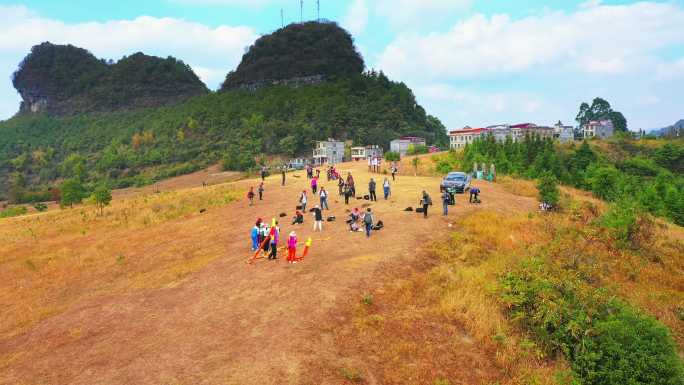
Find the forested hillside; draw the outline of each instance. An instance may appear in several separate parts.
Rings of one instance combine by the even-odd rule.
[[[115,187],[146,184],[166,177],[189,172],[222,160],[231,169],[251,168],[262,154],[281,154],[287,156],[302,154],[309,156],[313,141],[330,137],[353,140],[358,145],[376,143],[388,147],[389,141],[401,135],[415,134],[426,137],[429,144],[447,145],[445,127],[418,105],[412,92],[404,84],[392,82],[383,75],[373,72],[299,88],[280,86],[266,87],[255,92],[233,91],[194,97],[176,106],[125,112],[105,113],[64,117],[50,117],[44,114],[20,116],[0,123],[0,196],[17,201],[31,201],[49,198],[49,190],[59,179],[77,177],[87,182],[107,180]]]
[[[291,24],[269,35],[261,37],[252,45],[244,56],[236,71],[229,73],[222,87],[223,91],[236,88],[242,88],[276,81],[296,78],[313,77],[332,78],[342,76],[357,75],[364,71],[364,62],[354,46],[351,35],[335,23],[329,22],[322,23],[316,22],[309,22],[300,24]]]
[[[680,226],[684,226],[684,141],[647,140],[639,141],[618,137],[607,141],[592,141],[562,146],[547,140],[532,137],[516,144],[510,140],[498,144],[492,137],[476,141],[465,149],[463,156],[463,166],[471,170],[473,163],[496,164],[497,173],[546,180],[552,184],[556,182],[593,192],[599,198],[615,203],[616,209],[623,214],[645,211],[669,219]],[[624,234],[628,237],[634,234]]]
[[[13,76],[13,84],[23,99],[19,113],[31,113],[44,112],[52,116],[76,115],[81,113],[104,112],[161,106],[181,101],[189,97],[204,94],[208,92],[206,87],[186,64],[171,57],[164,59],[137,53],[115,62],[100,60],[86,50],[69,45],[54,45],[50,43],[43,43],[32,48],[31,52],[20,64]]]

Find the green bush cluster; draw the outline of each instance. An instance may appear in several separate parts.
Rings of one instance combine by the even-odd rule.
[[[684,385],[684,369],[675,344],[667,328],[655,319],[636,310],[612,296],[606,290],[593,288],[585,283],[571,271],[553,271],[541,260],[531,260],[503,276],[500,281],[500,295],[509,310],[511,318],[533,334],[549,354],[562,354],[567,358],[577,378],[585,385],[620,385],[627,384]]]
[[[622,141],[614,144],[629,155],[623,160],[617,161],[609,158],[596,151],[585,141],[581,145],[568,148],[557,145],[548,139],[543,140],[536,136],[529,136],[516,143],[509,138],[503,142],[498,142],[490,135],[467,146],[464,151],[464,167],[469,170],[476,163],[496,164],[497,173],[529,178],[538,178],[552,176],[560,183],[591,191],[599,198],[612,202],[623,200],[630,200],[636,203],[636,209],[667,218],[680,225],[684,225],[684,153],[684,145],[676,142],[668,143],[654,149],[636,146],[630,141]]]
[[[0,212],[0,218],[6,218],[18,216],[23,215],[27,213],[27,208],[23,206],[11,206],[1,211]]]

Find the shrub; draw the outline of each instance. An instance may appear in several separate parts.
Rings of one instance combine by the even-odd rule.
[[[666,327],[651,317],[637,312],[602,289],[596,289],[584,283],[571,272],[563,270],[553,272],[543,261],[533,260],[526,263],[516,270],[508,273],[500,279],[501,288],[500,297],[509,310],[510,316],[533,334],[546,350],[552,353],[562,353],[568,360],[579,381],[584,385],[663,384],[670,385],[684,384],[684,367],[677,353],[676,346]]]
[[[595,165],[589,169],[589,182],[592,192],[598,197],[610,201],[617,199],[619,195],[619,185],[621,177],[620,172],[612,166],[605,166]]]
[[[677,349],[666,327],[651,317],[640,314],[624,306],[616,312],[597,322],[593,331],[594,336],[584,337],[571,365],[583,383],[604,385],[637,384],[680,385],[684,383],[684,368],[677,354]]]
[[[48,208],[48,206],[44,203],[37,203],[33,205],[35,206],[34,207],[37,211],[42,212],[46,211]]]
[[[13,206],[1,211],[0,212],[0,218],[6,218],[18,216],[23,215],[27,213],[27,211],[26,207],[22,206]]]
[[[400,154],[397,152],[390,151],[384,154],[384,156],[385,160],[388,161],[392,162],[393,161],[400,161]]]
[[[611,205],[608,211],[600,218],[600,224],[607,229],[619,247],[627,247],[638,248],[644,236],[650,233],[647,228],[648,220],[644,215],[632,201],[627,199],[621,199]]]

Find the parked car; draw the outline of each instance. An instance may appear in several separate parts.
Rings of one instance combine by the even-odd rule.
[[[471,180],[471,176],[465,173],[461,172],[450,172],[442,181],[440,187],[440,191],[447,191],[455,193],[464,193],[470,189]]]

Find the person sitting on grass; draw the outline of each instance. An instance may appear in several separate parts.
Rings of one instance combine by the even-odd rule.
[[[304,222],[304,217],[303,213],[298,210],[297,210],[295,215],[293,218],[292,226],[293,225],[297,225],[305,223]]]

